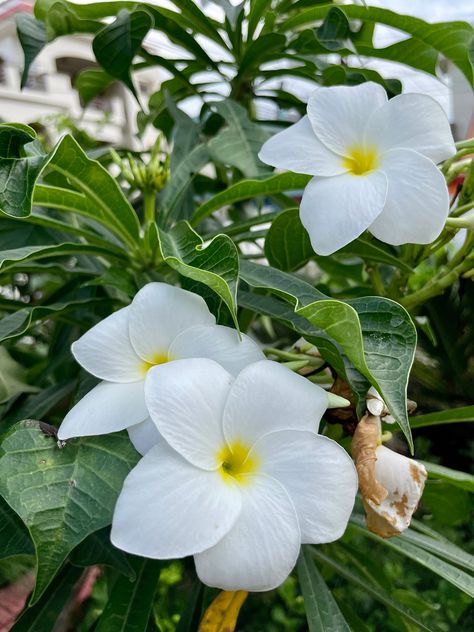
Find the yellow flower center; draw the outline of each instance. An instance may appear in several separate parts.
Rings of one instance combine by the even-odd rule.
[[[250,479],[241,475],[250,474],[256,471],[260,462],[254,454],[249,455],[250,448],[237,440],[230,445],[225,445],[219,452],[217,456],[218,462],[220,463],[219,472],[224,480],[227,482],[235,481],[245,485]]]
[[[167,354],[156,353],[153,357],[151,362],[143,360],[141,364],[141,371],[143,375],[146,375],[147,371],[154,366],[161,364],[166,363],[170,361],[170,359]]]
[[[357,176],[364,175],[376,169],[379,165],[379,157],[375,147],[366,147],[357,146],[348,148],[347,155],[343,160],[343,167],[352,174]]]

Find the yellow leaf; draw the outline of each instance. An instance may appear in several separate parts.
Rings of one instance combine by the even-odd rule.
[[[248,593],[244,591],[238,591],[234,592],[228,591],[222,591],[213,601],[207,609],[200,624],[198,632],[233,632],[236,626],[239,613]]]

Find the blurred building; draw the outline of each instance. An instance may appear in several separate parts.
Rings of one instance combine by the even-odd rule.
[[[30,123],[45,121],[52,116],[67,117],[101,141],[131,147],[135,145],[136,115],[138,107],[132,95],[119,82],[115,82],[102,94],[94,99],[85,110],[81,106],[79,95],[72,87],[79,72],[84,69],[97,67],[92,50],[92,37],[77,35],[61,37],[45,47],[40,53],[31,67],[27,84],[22,91],[20,85],[23,64],[23,52],[16,33],[15,15],[20,12],[32,12],[33,1],[17,0],[8,0],[0,4],[0,120]],[[135,76],[137,86],[145,103],[149,95],[158,89],[161,81],[160,71],[156,68],[142,71]]]

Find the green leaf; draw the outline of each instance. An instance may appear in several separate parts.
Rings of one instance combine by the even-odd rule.
[[[150,14],[142,9],[137,9],[131,12],[123,8],[118,14],[115,21],[103,27],[96,35],[93,41],[93,50],[97,60],[109,75],[123,82],[130,90],[138,100],[137,94],[130,73],[130,67],[141,46],[143,39],[153,25],[153,20]]]
[[[317,569],[314,562],[311,550],[305,546],[303,546],[300,553],[297,566],[299,580],[303,595],[306,615],[310,632],[350,632],[350,629],[341,612],[331,592],[328,588],[323,578]]]
[[[167,264],[184,276],[204,284],[211,288],[223,301],[229,310],[238,329],[236,298],[237,285],[239,272],[239,265],[238,252],[234,243],[231,238],[225,235],[219,235],[212,239],[207,246],[203,248],[203,240],[190,226],[187,222],[179,222],[172,230],[166,233],[158,229],[157,236],[162,257]]]
[[[69,3],[60,1],[53,3],[49,9],[45,18],[47,38],[50,41],[61,36],[69,35],[75,33],[94,33],[102,27],[102,22],[80,18]]]
[[[63,449],[59,449],[54,438],[44,435],[37,421],[28,420],[16,424],[4,437],[1,445],[0,470],[0,493],[27,526],[35,546],[37,561],[37,580],[31,603],[36,602],[49,584],[72,549],[90,534],[110,524],[114,506],[125,477],[137,461],[137,454],[125,433],[71,440]]]
[[[83,107],[85,107],[97,96],[102,94],[113,82],[114,78],[101,69],[85,69],[78,74],[75,80],[74,85],[79,94]]]
[[[17,30],[17,34],[24,53],[24,65],[21,80],[21,89],[23,89],[27,83],[29,71],[32,64],[47,42],[46,31],[45,25],[26,12],[16,13],[15,19]]]
[[[29,306],[19,309],[0,320],[0,342],[24,334],[36,320],[47,318],[52,318],[73,310],[84,308],[84,306],[90,307],[95,303],[104,303],[111,302],[111,299],[93,299],[88,297],[54,303],[47,305]]]
[[[436,425],[441,425],[445,424],[470,422],[474,421],[474,406],[468,406],[421,415],[419,415],[410,418],[410,424],[412,428],[418,428]]]
[[[271,5],[271,0],[252,0],[250,3],[250,7],[248,17],[247,38],[248,40],[252,39],[259,22],[262,18],[267,10]]]
[[[326,48],[331,51],[339,50],[344,47],[346,41],[350,34],[350,27],[346,16],[343,11],[336,7],[331,7],[328,12],[321,26],[316,31],[316,35],[319,42]]]
[[[30,126],[19,123],[0,123],[0,157],[5,158],[19,158],[24,145],[36,139],[36,132]]]
[[[31,385],[26,382],[26,371],[21,364],[15,361],[4,347],[0,347],[0,404],[8,401],[13,397],[22,393],[38,392],[38,387]]]
[[[450,484],[473,493],[474,493],[474,476],[468,473],[449,468],[436,464],[423,461],[419,461],[424,465],[428,472],[430,478],[438,479],[442,479]]]
[[[337,343],[357,370],[380,392],[391,412],[399,424],[412,448],[411,434],[406,409],[406,388],[416,346],[416,330],[407,312],[398,304],[391,300],[378,297],[370,297],[351,300],[345,303],[330,299],[307,283],[295,276],[267,266],[263,266],[242,260],[240,275],[250,286],[265,288],[281,296],[293,304],[297,315],[305,318],[318,329],[324,331],[331,340]]]
[[[239,75],[249,74],[267,60],[273,57],[277,51],[283,52],[286,44],[286,36],[276,33],[267,33],[262,35],[257,39],[251,42],[246,48],[239,65]]]
[[[368,6],[364,7],[353,4],[338,7],[350,19],[362,20],[366,23],[380,23],[414,36],[407,55],[407,42],[401,42],[395,45],[391,52],[389,59],[417,67],[417,57],[425,55],[427,47],[432,48],[436,53],[441,53],[458,67],[472,86],[473,82],[473,71],[468,52],[474,31],[470,23],[458,21],[454,22],[428,23],[416,17],[400,14],[386,9]],[[316,7],[304,10],[290,17],[281,25],[280,30],[284,32],[289,31],[305,26],[316,24],[326,16],[329,7]],[[377,56],[377,49],[369,47],[358,48],[360,54]],[[434,65],[429,71],[435,73]]]
[[[115,583],[103,613],[96,627],[94,632],[146,632],[153,602],[162,565],[162,562],[135,557],[129,557],[137,578],[132,582],[126,577],[120,576]]]
[[[40,259],[61,256],[68,256],[82,254],[92,254],[114,259],[126,260],[126,256],[121,254],[114,249],[89,244],[77,243],[64,243],[60,244],[48,245],[28,246],[7,250],[0,251],[0,270],[10,269],[16,261],[35,261]]]
[[[339,563],[321,551],[319,548],[312,546],[311,551],[314,557],[343,577],[360,588],[365,593],[369,595],[389,608],[394,610],[426,632],[438,632],[439,628],[429,627],[423,623],[413,611],[397,601],[388,593],[371,584],[343,565]]]
[[[198,629],[201,614],[203,609],[202,606],[204,589],[204,585],[196,578],[186,601],[184,609],[180,616],[179,622],[175,632],[193,632]]]
[[[2,497],[0,497],[0,560],[9,557],[17,555],[34,555],[34,549],[33,544],[29,536],[27,529],[18,517],[12,510]]]
[[[299,209],[295,208],[283,211],[274,219],[268,231],[265,243],[265,255],[272,266],[284,271],[294,271],[301,267],[311,259],[324,262],[327,258],[316,255],[312,248],[308,233],[301,223],[299,216]],[[338,251],[337,258],[344,258],[344,255],[358,256],[365,261],[376,262],[397,267],[411,273],[412,269],[380,244],[359,238]]]
[[[135,572],[126,554],[113,546],[110,540],[110,528],[106,527],[90,535],[77,546],[70,554],[69,560],[73,565],[81,567],[87,567],[99,564],[108,566],[117,570],[128,578],[135,579]]]
[[[25,610],[12,628],[10,632],[50,632],[56,628],[56,624],[63,609],[66,605],[73,594],[73,590],[80,579],[83,571],[80,569],[69,566],[62,571],[51,585],[47,593],[45,593],[42,599],[32,607]]]
[[[57,404],[67,397],[71,392],[74,387],[74,382],[66,381],[68,382],[52,385],[26,398],[20,403],[15,403],[15,405],[1,421],[5,426],[9,426],[23,419],[34,417],[41,419]]]
[[[225,121],[228,126],[216,136],[209,141],[208,146],[212,158],[222,164],[236,167],[248,178],[253,178],[269,172],[269,168],[260,161],[257,155],[263,143],[269,138],[269,134],[259,125],[250,120],[246,111],[241,105],[229,99],[224,101],[213,103],[212,106]]]

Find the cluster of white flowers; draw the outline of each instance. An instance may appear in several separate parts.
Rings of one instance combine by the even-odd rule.
[[[355,87],[339,86],[317,89],[308,100],[307,113],[300,121],[274,136],[264,144],[259,155],[262,161],[276,167],[314,176],[305,189],[300,210],[301,221],[308,232],[315,252],[322,255],[329,255],[354,240],[367,229],[381,241],[394,245],[409,243],[424,244],[432,242],[444,227],[449,211],[449,199],[445,178],[435,164],[452,156],[456,151],[448,120],[440,105],[429,96],[417,94],[402,94],[388,101],[384,87],[372,82],[367,82]]]
[[[333,541],[343,535],[357,494],[357,474],[351,458],[341,446],[318,433],[319,422],[330,401],[326,391],[279,364],[266,359],[256,343],[229,328],[217,325],[202,298],[185,290],[160,283],[151,283],[138,292],[131,305],[114,313],[87,332],[73,346],[73,355],[86,370],[103,380],[69,412],[59,430],[58,439],[108,433],[126,428],[135,446],[144,456],[126,479],[114,513],[111,538],[114,544],[127,552],[151,558],[166,559],[193,555],[199,577],[208,585],[229,590],[268,591],[283,582],[296,563],[301,543],[320,543]]]

